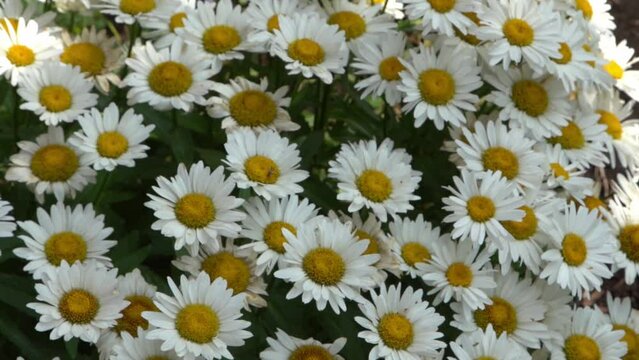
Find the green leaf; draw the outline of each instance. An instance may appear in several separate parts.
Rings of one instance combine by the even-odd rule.
[[[0,302],[12,307],[17,310],[32,317],[37,318],[38,316],[35,312],[27,308],[26,304],[35,300],[35,292],[32,278],[30,278],[6,274],[0,274],[0,294],[8,294],[5,296],[0,296]]]

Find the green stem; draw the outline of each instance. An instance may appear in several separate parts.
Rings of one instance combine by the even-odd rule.
[[[52,4],[52,0],[46,0],[45,3],[44,8],[44,12],[46,12],[50,10],[51,10]]]
[[[131,57],[131,55],[132,49],[136,41],[138,36],[139,36],[140,28],[139,24],[136,22],[129,26],[129,44],[128,53],[127,57]]]
[[[102,173],[103,176],[101,176],[98,185],[98,190],[95,197],[94,202],[94,206],[96,209],[99,205],[103,195],[105,189],[111,177],[112,171],[107,171],[106,173]]]
[[[316,108],[316,114],[314,122],[314,130],[324,130],[326,120],[328,101],[329,95],[330,85],[326,84],[319,80],[318,81],[318,88],[319,102]]]
[[[388,4],[388,0],[385,0],[384,3],[384,4],[381,10],[381,13],[384,13]]]
[[[12,87],[13,97],[14,97],[13,120],[13,133],[14,145],[17,149],[17,144],[19,140],[19,136],[20,116],[21,112],[19,107],[20,105],[20,97],[17,91],[17,87]]]
[[[171,118],[174,131],[175,130],[178,128],[178,113],[176,109],[174,107],[171,111]]]
[[[75,23],[76,13],[75,12],[71,12],[70,17],[69,31],[72,33],[74,32],[74,27]]]

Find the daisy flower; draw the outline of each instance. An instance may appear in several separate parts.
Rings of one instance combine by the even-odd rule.
[[[491,359],[510,360],[530,360],[531,356],[516,343],[508,337],[503,331],[498,337],[490,323],[485,330],[472,333],[464,333],[458,337],[456,341],[449,344],[449,345],[457,360]]]
[[[70,265],[64,260],[58,268],[49,271],[43,282],[35,284],[37,302],[29,303],[25,305],[40,315],[39,321],[34,329],[41,332],[51,331],[49,336],[51,340],[62,338],[67,342],[76,337],[85,342],[96,343],[101,332],[115,325],[117,319],[121,317],[121,312],[129,303],[116,291],[117,279],[117,269],[108,270],[91,262],[82,264],[78,263]]]
[[[277,89],[274,93],[267,91],[268,81],[266,77],[261,78],[260,83],[254,83],[242,77],[229,80],[229,84],[214,83],[212,90],[220,95],[209,98],[207,111],[210,116],[216,118],[223,118],[221,127],[229,132],[239,127],[247,127],[258,129],[266,127],[280,131],[297,131],[301,126],[292,121],[286,109],[290,104],[290,98],[285,96],[289,89],[287,85]]]
[[[249,305],[256,307],[265,307],[267,303],[262,296],[267,295],[266,288],[266,284],[261,276],[257,275],[255,263],[256,255],[252,249],[240,248],[233,244],[233,239],[226,239],[222,247],[214,246],[209,243],[202,245],[197,255],[193,256],[188,255],[182,256],[171,262],[175,267],[195,277],[201,272],[206,272],[212,281],[218,278],[223,278],[227,283],[227,287],[233,290],[233,294],[244,293],[246,302],[245,307],[247,310]]]
[[[12,205],[8,202],[0,199],[0,237],[5,238],[9,237],[13,237],[13,233],[16,229],[16,223],[14,222],[14,218],[10,214],[13,209]]]
[[[166,0],[100,0],[98,5],[94,6],[100,9],[103,14],[109,15],[115,17],[115,22],[130,25],[132,25],[139,20],[150,13],[158,7],[162,6],[162,2]]]
[[[400,272],[409,274],[412,279],[423,274],[417,265],[430,262],[436,246],[440,243],[450,241],[450,236],[447,234],[440,235],[440,227],[432,227],[432,224],[424,220],[423,215],[419,214],[414,220],[407,218],[399,218],[389,224],[391,250],[397,264]]]
[[[509,234],[502,224],[503,221],[521,221],[525,214],[520,208],[524,205],[524,201],[517,193],[515,185],[502,176],[499,171],[495,173],[491,172],[480,175],[462,168],[461,177],[455,176],[453,180],[455,184],[455,188],[448,186],[446,187],[453,195],[442,199],[445,210],[451,213],[444,218],[444,222],[453,224],[452,238],[464,240],[469,239],[480,246],[487,237],[493,238]]]
[[[35,142],[27,141],[17,142],[20,152],[9,157],[10,165],[4,176],[7,181],[23,182],[34,192],[37,200],[42,203],[46,194],[54,194],[57,201],[62,201],[67,197],[75,198],[76,191],[81,191],[87,184],[95,182],[96,173],[90,166],[89,157],[65,141],[63,129],[59,127],[49,127],[46,133],[36,137]]]
[[[147,103],[157,110],[179,109],[187,112],[192,109],[193,103],[204,104],[205,96],[214,83],[208,79],[217,73],[210,66],[203,53],[194,47],[184,44],[179,38],[169,47],[157,51],[149,41],[144,45],[138,45],[133,48],[133,57],[127,59],[126,64],[132,70],[123,81],[123,85],[131,88],[127,94],[128,105],[140,103]]]
[[[585,207],[576,208],[575,204],[566,205],[564,213],[556,213],[552,220],[552,226],[549,230],[550,248],[541,256],[546,263],[540,277],[571,291],[572,295],[581,298],[583,293],[588,298],[590,290],[599,290],[604,279],[611,278],[612,274],[608,267],[613,261],[613,256],[616,249],[614,236],[608,224],[598,216],[596,211],[590,211]]]
[[[409,202],[421,199],[415,193],[421,180],[421,172],[413,170],[411,166],[412,157],[403,149],[393,149],[394,143],[389,139],[385,139],[378,145],[377,140],[364,141],[343,144],[335,160],[329,161],[328,175],[338,181],[339,191],[337,195],[338,200],[351,202],[347,211],[355,212],[365,207],[372,210],[382,222],[386,222],[389,213],[393,218],[414,208]]]
[[[333,80],[333,74],[343,74],[348,61],[349,52],[346,43],[345,33],[336,25],[330,25],[314,13],[304,13],[291,17],[280,17],[279,22],[279,29],[276,29],[271,48],[271,55],[277,56],[286,63],[285,67],[290,75],[302,74],[306,78],[317,77],[325,83],[330,84]]]
[[[397,26],[391,17],[384,13],[380,15],[381,6],[375,5],[371,6],[362,2],[354,3],[347,0],[322,0],[323,8],[327,16],[326,22],[331,25],[337,25],[341,31],[343,31],[347,42],[369,42],[376,41],[381,35],[395,30]]]
[[[423,291],[419,289],[415,291],[409,286],[402,292],[401,285],[387,287],[382,283],[378,293],[370,291],[371,301],[365,300],[358,305],[363,316],[356,316],[355,321],[365,329],[357,334],[368,343],[374,345],[369,354],[369,359],[395,359],[418,360],[427,357],[436,357],[440,349],[445,348],[446,344],[439,340],[443,335],[437,328],[444,323],[445,318],[437,313],[423,298]]]
[[[119,165],[133,168],[136,159],[146,158],[146,151],[150,148],[141,143],[148,138],[155,125],[143,125],[143,117],[135,113],[133,108],[129,108],[120,119],[118,107],[115,103],[111,103],[101,112],[96,108],[92,108],[90,112],[77,118],[82,130],[77,132],[69,139],[69,143],[84,152],[95,170],[103,170],[112,171]]]
[[[613,330],[621,330],[625,333],[621,340],[627,347],[627,352],[623,359],[636,359],[638,354],[637,342],[639,339],[639,323],[637,323],[637,317],[633,313],[631,302],[631,298],[627,297],[621,299],[612,297],[611,293],[607,293],[606,303],[608,310],[608,315],[604,318],[606,322],[612,325]]]
[[[375,280],[376,269],[374,265],[379,259],[379,254],[365,254],[368,244],[357,240],[352,231],[350,226],[342,223],[336,219],[322,219],[297,229],[296,234],[283,227],[282,232],[287,240],[284,245],[283,263],[285,267],[275,271],[275,277],[294,284],[285,297],[290,300],[301,295],[302,302],[306,304],[314,299],[318,310],[323,311],[328,303],[334,312],[338,314],[342,311],[346,311],[345,299],[358,300],[364,299],[359,293],[361,289],[367,290],[376,285]]]
[[[639,200],[639,185],[635,178],[625,176],[624,174],[620,174],[617,176],[617,180],[612,182],[612,187],[614,195],[614,202],[616,202],[624,205],[630,207],[634,204]]]
[[[598,46],[606,62],[603,68],[613,79],[617,88],[625,93],[632,99],[639,101],[639,70],[631,70],[632,66],[639,61],[639,57],[634,57],[634,49],[627,46],[626,39],[617,44],[616,39],[612,33],[601,35]]]
[[[312,221],[317,215],[318,209],[306,199],[301,199],[295,195],[272,200],[266,202],[258,197],[253,197],[246,202],[243,209],[247,215],[242,224],[242,236],[253,241],[243,246],[252,249],[259,255],[256,261],[256,275],[270,274],[276,263],[279,268],[283,268],[283,255],[286,251],[284,245],[287,241],[282,230],[286,229],[295,235],[300,227]]]
[[[194,11],[196,7],[196,0],[164,0],[161,6],[157,7],[145,16],[140,19],[143,29],[142,36],[147,39],[152,39],[155,49],[162,49],[171,46],[178,36],[177,30],[183,28],[185,19],[187,15]]]
[[[5,19],[9,21],[16,31],[17,30],[19,19],[23,18],[25,22],[29,22],[31,20],[35,20],[41,29],[51,25],[57,13],[50,11],[40,13],[40,12],[36,3],[27,3],[26,8],[21,0],[4,0],[0,2],[0,26],[5,26]]]
[[[245,345],[245,340],[253,335],[245,329],[250,326],[250,322],[241,319],[242,315],[241,311],[244,303],[244,294],[233,295],[233,290],[228,288],[225,279],[218,278],[211,282],[209,275],[202,271],[195,279],[188,279],[182,274],[179,286],[169,277],[168,284],[174,296],[157,293],[155,303],[160,312],[152,312],[146,311],[141,314],[154,328],[147,333],[146,338],[150,340],[162,340],[161,348],[165,351],[172,349],[177,353],[178,357],[190,360],[200,357],[209,360],[223,358],[234,358],[227,348]]]
[[[480,69],[476,64],[476,58],[471,50],[465,47],[443,47],[438,51],[433,48],[420,45],[419,49],[410,51],[410,61],[400,60],[407,69],[400,73],[401,83],[397,88],[404,94],[402,111],[406,113],[413,112],[415,120],[414,127],[421,127],[427,119],[433,121],[437,130],[442,130],[446,121],[455,127],[465,123],[466,119],[462,111],[476,111],[475,103],[480,99],[472,92],[481,87]]]
[[[132,336],[126,332],[122,333],[122,338],[121,342],[114,346],[111,358],[113,360],[133,360],[150,359],[175,360],[181,359],[176,355],[174,351],[165,351],[161,349],[162,343],[161,341],[147,339],[147,331],[139,328],[137,337]]]
[[[562,0],[572,7],[571,11],[567,11],[571,15],[581,15],[588,23],[592,27],[600,34],[604,34],[612,32],[616,27],[613,16],[610,14],[611,6],[606,0]]]
[[[277,360],[300,359],[317,359],[344,360],[344,358],[338,354],[342,349],[347,341],[345,337],[338,338],[334,342],[325,344],[312,338],[304,339],[297,338],[289,335],[281,329],[276,329],[275,338],[267,337],[266,340],[270,347],[260,352],[260,360]]]
[[[586,172],[582,167],[575,163],[569,161],[565,153],[562,149],[560,144],[551,145],[547,144],[544,151],[546,160],[545,171],[546,175],[545,184],[549,189],[556,189],[560,187],[564,190],[572,197],[579,200],[583,200],[587,196],[592,195],[592,189],[595,183],[591,178],[584,176]]]
[[[249,41],[253,43],[262,50],[266,51],[270,48],[274,35],[275,30],[280,30],[279,21],[280,17],[293,17],[310,10],[311,6],[308,6],[305,1],[295,0],[265,0],[261,1],[251,1],[245,11],[245,15],[249,18],[249,23],[252,29],[248,36]]]
[[[639,202],[633,201],[626,205],[620,202],[618,198],[614,198],[609,205],[609,211],[605,213],[607,222],[610,226],[616,238],[618,245],[618,249],[614,255],[613,271],[621,269],[624,273],[624,279],[627,284],[633,284],[639,273],[639,244],[635,239],[639,238]]]
[[[66,122],[71,122],[97,104],[98,95],[91,93],[93,85],[81,72],[80,68],[56,62],[50,61],[25,73],[21,80],[17,92],[25,102],[20,105],[20,109],[31,111],[36,115],[48,126],[54,126]]]
[[[468,28],[475,24],[464,14],[477,12],[480,4],[472,0],[428,0],[424,1],[418,0],[403,0],[405,12],[409,19],[414,20],[421,20],[423,28],[422,33],[426,35],[432,32],[449,36],[453,36],[457,30],[463,34],[467,34]]]
[[[542,290],[542,294],[541,298],[545,304],[547,309],[543,322],[552,334],[548,339],[543,340],[545,347],[554,347],[553,340],[562,338],[560,332],[571,322],[572,310],[574,299],[570,292],[563,289],[556,284],[550,284],[541,278],[535,281],[536,286],[540,286]]]

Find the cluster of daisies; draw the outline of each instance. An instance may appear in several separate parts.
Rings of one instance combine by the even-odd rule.
[[[101,359],[133,360],[233,358],[232,351],[253,336],[245,313],[269,306],[268,284],[276,280],[288,284],[287,300],[344,316],[348,304],[356,304],[359,340],[370,344],[369,360],[482,359],[622,360],[639,358],[639,319],[628,298],[607,297],[604,307],[575,306],[601,294],[603,282],[619,272],[629,286],[637,280],[639,265],[639,121],[630,119],[639,91],[639,71],[632,69],[634,51],[612,34],[615,25],[606,0],[372,0],[252,0],[247,2],[179,0],[48,0],[44,3],[7,0],[0,3],[0,73],[15,91],[17,113],[32,112],[46,130],[34,139],[16,139],[17,152],[11,156],[3,179],[32,191],[39,205],[34,219],[13,219],[11,203],[0,200],[0,237],[18,236],[24,245],[13,250],[34,280],[38,298],[26,305],[40,316],[35,330],[49,333],[51,339],[77,339],[96,345]],[[156,291],[139,269],[119,275],[108,253],[117,243],[95,204],[67,204],[98,179],[147,157],[155,126],[137,110],[141,105],[172,113],[201,112],[226,133],[225,157],[216,169],[201,162],[179,165],[171,177],[158,176],[143,207],[157,219],[149,226],[172,242],[177,255],[171,264],[183,273],[178,282],[167,278],[170,295]],[[459,169],[441,202],[447,216],[436,225],[419,213],[421,172],[413,168],[421,160],[388,138],[345,143],[322,172],[301,168],[302,150],[284,134],[300,130],[305,119],[293,119],[287,111],[302,84],[332,84],[338,77],[365,100],[381,98],[384,109],[419,127],[432,120],[434,131],[447,131],[448,138],[436,156],[446,156]],[[280,328],[266,339],[268,346],[258,356],[264,360],[339,359],[348,339],[300,339]],[[227,68],[254,58],[288,74],[290,86],[274,87],[263,73],[250,77],[220,77]],[[304,197],[304,181],[311,176],[334,185],[335,196],[348,210],[320,208]],[[96,25],[78,30],[56,26],[57,14],[106,18],[108,29]]]

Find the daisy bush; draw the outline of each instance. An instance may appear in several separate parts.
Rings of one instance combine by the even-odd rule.
[[[639,59],[625,41],[614,37],[615,21],[605,0],[0,0],[0,351],[2,359],[227,360],[639,360],[639,315],[635,287],[639,270],[639,119],[633,119],[639,99]]]

